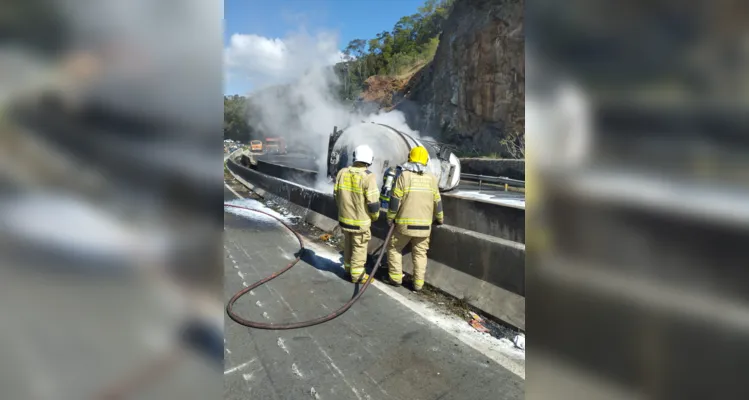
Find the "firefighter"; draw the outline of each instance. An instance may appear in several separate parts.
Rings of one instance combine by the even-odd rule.
[[[370,277],[365,271],[368,244],[371,238],[370,227],[372,222],[378,219],[380,210],[379,193],[375,175],[368,170],[373,161],[373,150],[364,144],[355,148],[353,155],[353,165],[340,170],[337,175],[334,188],[334,195],[338,209],[338,221],[344,235],[344,267],[352,282],[356,283],[366,281]]]
[[[399,287],[402,283],[402,251],[410,243],[412,247],[413,277],[413,291],[419,291],[423,288],[425,276],[428,250],[432,222],[441,226],[444,222],[441,198],[439,193],[437,178],[426,170],[429,157],[426,148],[421,146],[411,149],[408,162],[402,166],[402,171],[394,186],[387,215],[389,225],[395,224],[393,235],[388,245],[389,283]]]

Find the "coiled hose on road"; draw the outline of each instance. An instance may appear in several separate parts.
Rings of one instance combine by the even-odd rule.
[[[364,293],[374,279],[383,257],[387,245],[393,233],[394,225],[390,227],[384,241],[382,249],[376,261],[370,276],[360,289],[351,299],[338,309],[325,316],[306,321],[284,324],[265,323],[252,321],[243,318],[234,313],[233,308],[234,304],[243,296],[250,291],[274,279],[288,271],[299,262],[305,249],[301,235],[279,218],[269,213],[255,209],[231,204],[224,204],[224,206],[246,210],[269,216],[277,221],[294,234],[299,242],[300,248],[299,252],[296,258],[284,268],[244,288],[235,294],[228,302],[226,308],[227,315],[237,323],[241,325],[258,329],[271,330],[288,330],[309,327],[333,320],[347,311]]]
[[[386,246],[393,234],[393,226],[389,229],[382,248],[370,277],[353,297],[341,307],[328,315],[307,321],[285,324],[264,323],[247,320],[235,314],[232,309],[235,302],[250,291],[276,278],[289,270],[299,262],[305,249],[301,235],[279,218],[269,213],[246,207],[230,204],[224,204],[225,207],[236,208],[263,214],[276,220],[293,233],[299,242],[300,248],[299,254],[292,262],[282,269],[267,277],[258,281],[236,293],[229,301],[226,307],[226,311],[230,318],[241,325],[258,329],[273,330],[284,330],[297,329],[317,325],[334,319],[346,312],[363,294],[372,282],[382,260]],[[136,389],[153,380],[167,369],[174,364],[178,354],[169,354],[166,358],[158,359],[156,363],[145,368],[140,368],[137,374],[97,394],[92,398],[101,400],[122,399],[133,394]]]

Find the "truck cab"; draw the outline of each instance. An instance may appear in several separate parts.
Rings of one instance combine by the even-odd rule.
[[[267,154],[286,154],[286,146],[284,138],[266,138],[265,143],[265,149]]]

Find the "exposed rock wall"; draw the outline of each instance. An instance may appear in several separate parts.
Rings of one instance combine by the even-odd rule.
[[[520,0],[457,0],[444,28],[434,60],[412,78],[404,91],[404,99],[396,107],[407,114],[411,126],[425,134],[456,145],[463,151],[509,156],[499,142],[511,130],[524,132],[524,41],[523,20],[524,2]]]

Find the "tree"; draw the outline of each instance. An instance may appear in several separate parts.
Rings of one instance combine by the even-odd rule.
[[[378,74],[383,75],[387,74],[396,75],[417,65],[426,63],[433,57],[444,23],[447,19],[454,0],[426,0],[423,6],[418,9],[419,12],[399,19],[390,31],[382,31],[373,38],[367,40],[358,38],[350,41],[344,50],[344,60],[333,68],[343,85],[338,91],[342,98],[351,98],[356,93],[363,89],[364,83],[370,75]]]
[[[525,159],[525,149],[524,134],[521,132],[512,130],[504,138],[500,140],[500,143],[514,159]]]
[[[224,96],[224,139],[229,139],[243,141],[249,141],[252,130],[247,120],[247,107],[246,98],[236,95],[231,96]]]
[[[418,8],[418,11],[423,15],[428,15],[434,12],[435,8],[437,7],[438,1],[439,0],[426,0],[426,1],[423,6]]]

